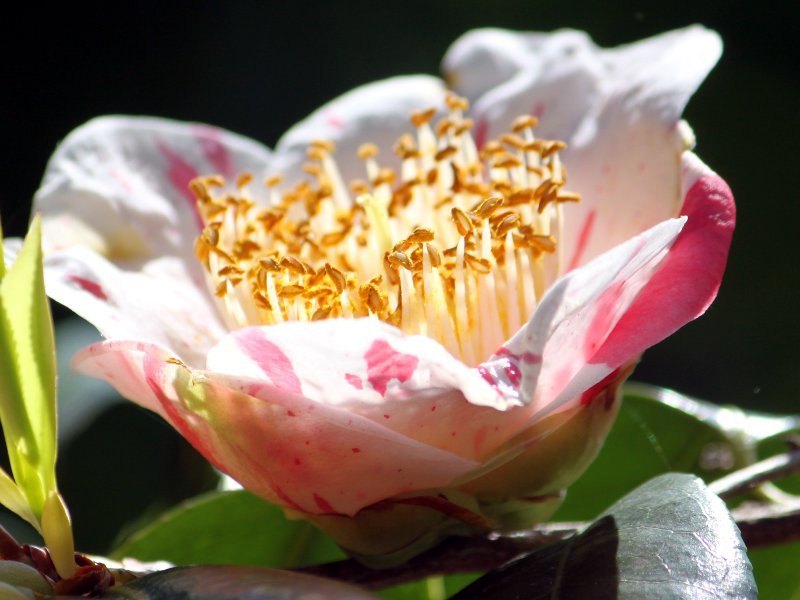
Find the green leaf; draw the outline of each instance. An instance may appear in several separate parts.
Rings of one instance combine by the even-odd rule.
[[[673,471],[691,472],[706,479],[715,479],[729,471],[733,464],[735,451],[730,441],[715,427],[685,411],[663,402],[653,393],[645,394],[634,387],[634,394],[626,387],[626,393],[616,421],[599,455],[582,477],[569,488],[566,499],[552,520],[569,521],[591,519],[634,488],[658,475]]]
[[[111,554],[118,559],[129,557],[145,561],[166,560],[177,565],[208,563],[250,565],[289,568],[341,559],[344,555],[333,542],[308,522],[287,520],[281,509],[245,491],[216,492],[193,499],[171,510],[146,528],[134,534]]]
[[[491,572],[454,596],[452,600],[468,600],[488,598],[571,598],[757,598],[757,592],[746,550],[733,519],[722,501],[708,490],[701,480],[691,475],[673,473],[660,476],[639,487],[612,506],[581,534],[540,550]]]
[[[759,599],[764,600],[797,600],[800,596],[800,579],[798,575],[798,564],[800,564],[800,543],[793,543],[751,550],[749,554],[759,591]]]
[[[40,518],[48,492],[56,488],[55,475],[56,444],[55,383],[55,351],[52,322],[44,287],[41,244],[41,228],[39,219],[35,218],[17,259],[0,282],[0,383],[0,413],[14,479],[25,495],[35,515]]]
[[[313,598],[317,600],[376,600],[378,597],[367,591],[353,586],[327,579],[278,570],[253,567],[224,565],[175,568],[145,576],[125,585],[114,587],[102,597],[107,599],[156,600],[192,599],[197,600],[297,600]]]

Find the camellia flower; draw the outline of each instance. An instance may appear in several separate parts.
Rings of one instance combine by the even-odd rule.
[[[80,372],[107,380],[124,396],[160,414],[214,464],[249,490],[318,525],[354,554],[403,557],[423,549],[448,531],[519,527],[546,518],[599,450],[618,410],[618,388],[642,352],[706,310],[720,285],[735,219],[733,200],[727,185],[690,152],[692,133],[679,116],[686,102],[718,58],[721,46],[715,33],[694,26],[619,48],[601,51],[583,33],[528,34],[494,30],[471,31],[452,45],[443,63],[455,96],[432,76],[400,77],[365,86],[330,102],[285,134],[274,151],[220,129],[148,118],[110,117],[95,119],[69,135],[54,154],[35,202],[43,218],[48,293],[96,325],[107,339],[80,352],[73,363]]]

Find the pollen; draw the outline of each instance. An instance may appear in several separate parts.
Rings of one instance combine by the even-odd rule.
[[[335,318],[376,317],[407,332],[434,338],[467,364],[477,364],[488,357],[526,322],[549,285],[562,273],[561,239],[564,225],[564,205],[581,200],[579,195],[566,189],[566,170],[558,157],[567,144],[535,137],[536,118],[525,115],[513,120],[510,132],[478,149],[472,136],[473,122],[464,116],[469,104],[453,94],[446,99],[447,113],[437,121],[434,108],[414,112],[409,121],[413,134],[403,135],[393,147],[401,165],[396,170],[381,165],[378,147],[364,142],[356,155],[364,165],[364,179],[345,184],[334,157],[335,149],[331,141],[315,140],[308,149],[305,169],[310,179],[288,186],[277,173],[266,180],[263,193],[255,192],[252,174],[241,174],[230,187],[218,176],[199,178],[191,183],[205,227],[195,243],[196,255],[206,271],[209,289],[230,328]]]

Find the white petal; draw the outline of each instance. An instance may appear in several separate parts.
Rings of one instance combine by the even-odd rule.
[[[354,179],[367,179],[363,162],[357,159],[357,151],[360,145],[368,142],[376,145],[380,152],[378,160],[388,166],[399,166],[399,161],[392,151],[393,145],[402,134],[415,132],[409,119],[413,111],[433,107],[442,108],[444,98],[444,86],[440,80],[431,76],[418,75],[396,77],[372,83],[356,88],[324,105],[288,130],[278,142],[270,169],[283,175],[289,184],[304,177],[302,166],[309,143],[317,139],[331,140],[336,146],[335,157],[346,183]]]
[[[108,339],[135,339],[145,343],[156,344],[170,351],[190,365],[203,367],[207,350],[224,335],[225,330],[205,289],[204,280],[196,281],[194,272],[187,272],[186,265],[178,258],[166,256],[146,263],[135,270],[126,270],[85,248],[74,248],[45,257],[45,276],[48,295],[71,309],[95,326]]]

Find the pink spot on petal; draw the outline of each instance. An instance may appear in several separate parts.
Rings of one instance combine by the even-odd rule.
[[[382,416],[386,419],[390,419],[390,415],[386,414],[385,414]]]
[[[346,373],[345,376],[346,381],[356,389],[360,390],[363,389],[363,383],[362,379],[358,376],[350,373]]]
[[[287,416],[291,417],[295,417],[296,415],[293,411],[289,410],[287,412]]]
[[[589,241],[596,218],[596,212],[593,208],[586,217],[581,228],[578,238],[574,254],[567,270],[571,270],[577,267],[580,263]]]
[[[335,113],[329,111],[325,113],[325,120],[326,124],[335,129],[339,130],[344,127],[344,123],[340,116]]]
[[[352,448],[351,447],[351,451],[356,454],[361,452],[360,448],[356,447]]]
[[[236,338],[236,343],[248,357],[252,359],[265,374],[275,386],[283,390],[298,394],[302,394],[302,387],[291,362],[279,346],[269,340],[258,330],[243,330]]]
[[[530,113],[538,119],[541,119],[544,114],[546,110],[546,105],[541,101],[537,101],[533,106]]]
[[[367,351],[364,357],[367,365],[367,378],[373,389],[383,396],[390,382],[395,379],[401,383],[408,381],[412,376],[420,360],[415,356],[395,351],[385,340],[375,340]]]
[[[97,298],[103,301],[107,301],[109,299],[102,287],[97,282],[75,275],[68,275],[68,279],[72,282],[76,284],[82,289]]]
[[[167,175],[174,188],[182,195],[191,209],[198,229],[204,228],[204,222],[197,208],[197,200],[193,193],[189,187],[189,183],[198,176],[197,170],[182,157],[163,142],[158,141],[157,146],[159,151],[168,163],[168,168]]]
[[[435,406],[437,405],[433,405],[431,408],[431,412],[435,412],[437,407]]]

